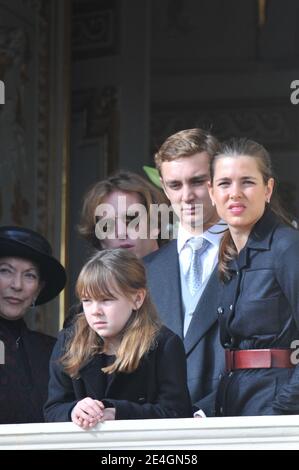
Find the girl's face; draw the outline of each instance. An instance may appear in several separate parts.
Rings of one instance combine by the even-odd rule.
[[[81,299],[86,319],[90,327],[100,336],[105,340],[110,340],[117,339],[127,323],[132,314],[132,310],[140,308],[143,302],[146,293],[141,289],[140,289],[130,298],[116,292],[113,297],[98,300],[88,297],[84,297]]]
[[[238,232],[249,233],[254,225],[261,217],[265,209],[265,205],[267,201],[269,202],[273,191],[274,181],[271,177],[265,185],[262,174],[255,158],[244,155],[236,158],[227,156],[219,159],[215,162],[214,175],[213,183],[209,185],[211,199],[215,202],[218,214],[227,223],[229,227],[238,230]]]
[[[23,317],[28,309],[37,298],[41,289],[40,278],[38,268],[35,263],[25,259],[10,257],[0,258],[0,316],[9,320],[16,320]]]

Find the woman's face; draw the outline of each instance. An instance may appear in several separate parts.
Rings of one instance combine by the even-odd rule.
[[[0,316],[10,320],[16,320],[23,317],[28,309],[36,299],[40,293],[41,287],[40,277],[37,265],[31,261],[20,258],[8,257],[0,258]]]
[[[264,212],[266,202],[270,200],[273,191],[274,181],[271,177],[265,185],[263,177],[258,165],[257,159],[244,155],[236,157],[222,156],[215,163],[213,184],[209,186],[211,199],[215,202],[218,214],[227,223],[229,227],[244,233],[249,233],[256,222],[260,219]]]
[[[158,248],[157,239],[151,239],[148,235],[148,223],[146,209],[142,204],[139,195],[134,192],[130,192],[114,191],[105,197],[102,204],[107,205],[108,212],[105,216],[100,218],[98,226],[105,227],[107,222],[111,225],[112,230],[106,234],[106,238],[99,240],[103,249],[125,248],[133,252],[136,256],[140,258],[148,254]]]

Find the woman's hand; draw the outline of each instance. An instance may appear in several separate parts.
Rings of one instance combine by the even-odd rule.
[[[101,418],[101,422],[103,422],[107,420],[115,420],[116,409],[114,408],[105,408],[103,414],[103,418]]]
[[[87,397],[77,403],[73,409],[71,413],[71,418],[73,422],[84,429],[90,428],[96,425],[98,422],[103,421],[104,414],[106,410],[104,409],[104,405],[101,401],[95,400],[89,397]],[[108,411],[111,408],[107,408]]]

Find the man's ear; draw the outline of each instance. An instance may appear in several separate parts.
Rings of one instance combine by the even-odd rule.
[[[208,180],[207,186],[208,184],[208,189],[210,198],[212,201],[212,202],[214,206],[213,195],[213,187],[210,180],[209,182]]]

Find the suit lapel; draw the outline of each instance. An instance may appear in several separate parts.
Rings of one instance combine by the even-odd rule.
[[[218,265],[216,267],[211,275],[207,285],[198,303],[194,313],[186,335],[184,339],[184,343],[186,354],[188,354],[191,350],[201,339],[216,321],[218,321],[217,314],[218,298],[218,294],[221,287],[218,277]]]
[[[157,304],[161,306],[161,318],[163,322],[165,315],[165,321],[168,327],[179,336],[183,338],[183,326],[182,303],[181,294],[180,271],[177,250],[177,244],[176,240],[174,240],[168,244],[157,266],[157,278],[159,282],[159,297]]]

